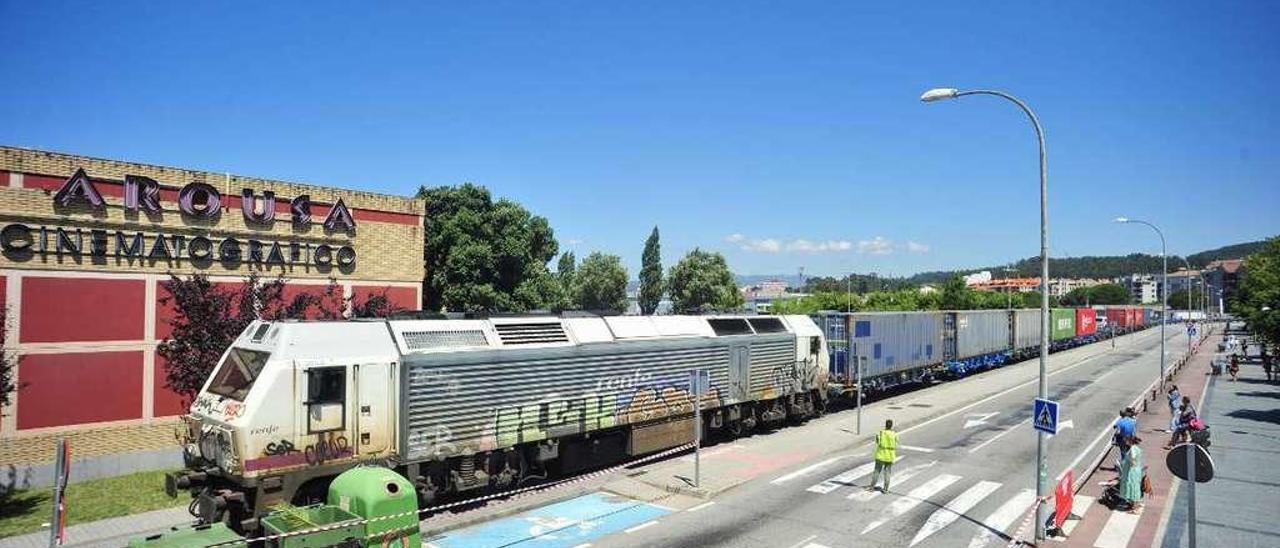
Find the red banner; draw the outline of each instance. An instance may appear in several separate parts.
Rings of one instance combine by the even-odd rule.
[[[1061,528],[1067,517],[1071,514],[1073,499],[1073,471],[1069,471],[1058,483],[1055,490],[1055,507],[1054,522],[1055,528]]]

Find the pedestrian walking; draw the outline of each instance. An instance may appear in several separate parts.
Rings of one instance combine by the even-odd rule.
[[[1238,379],[1239,367],[1239,353],[1232,353],[1230,357],[1229,372],[1232,378],[1233,382]]]
[[[1128,513],[1136,514],[1141,507],[1143,494],[1142,486],[1144,473],[1142,462],[1141,438],[1133,436],[1126,440],[1130,447],[1121,469],[1121,480],[1120,487],[1121,495],[1129,504]]]
[[[1179,405],[1181,398],[1180,391],[1176,385],[1171,385],[1167,394],[1168,405],[1170,410],[1170,425],[1168,431],[1173,432],[1177,428]]]
[[[893,430],[893,420],[886,420],[884,428],[876,434],[876,447],[874,455],[875,464],[870,484],[867,488],[868,491],[873,491],[879,478],[883,474],[883,492],[887,493],[889,491],[892,466],[896,458],[896,449],[898,445],[897,434]]]

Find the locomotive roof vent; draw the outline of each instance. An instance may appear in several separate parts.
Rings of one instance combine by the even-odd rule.
[[[558,343],[568,343],[569,339],[561,323],[558,321],[554,322],[501,323],[495,322],[494,327],[503,345],[520,345]]]
[[[464,330],[426,331],[407,331],[402,333],[407,349],[411,351],[474,347],[487,347],[488,343],[482,330],[476,329],[468,329]]]

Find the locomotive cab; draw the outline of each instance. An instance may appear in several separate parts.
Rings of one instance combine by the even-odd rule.
[[[278,322],[254,321],[228,349],[183,419],[184,470],[168,475],[165,488],[171,496],[188,489],[197,500],[194,513],[204,522],[225,520],[238,530],[254,529],[257,522],[239,523],[279,502],[305,504],[324,500],[328,479],[358,461],[387,457],[393,450],[393,409],[397,355],[384,322]]]

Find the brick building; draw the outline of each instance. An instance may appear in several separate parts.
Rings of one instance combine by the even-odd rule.
[[[17,373],[20,389],[0,420],[0,462],[20,461],[24,443],[64,435],[80,438],[91,432],[118,431],[164,439],[171,429],[147,428],[167,425],[184,410],[178,397],[164,386],[163,364],[154,349],[168,334],[173,311],[161,301],[169,274],[207,273],[216,283],[238,286],[251,268],[269,279],[282,272],[287,277],[286,300],[301,292],[321,292],[334,278],[347,296],[360,300],[381,292],[399,308],[420,309],[423,274],[422,202],[417,199],[0,146],[0,299],[8,309],[7,349],[20,357]],[[100,448],[104,452],[130,449],[126,446]]]

